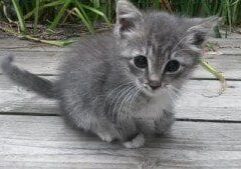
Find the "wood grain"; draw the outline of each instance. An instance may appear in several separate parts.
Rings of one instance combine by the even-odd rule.
[[[17,57],[15,57],[15,61],[14,63],[20,67],[25,69],[35,74],[42,75],[57,75],[59,72],[58,68],[64,60],[66,57],[62,54],[64,53],[56,52],[35,52],[34,56],[33,53],[29,52],[16,52],[12,54]],[[208,62],[215,67],[220,71],[224,73],[226,78],[237,79],[241,79],[240,69],[241,59],[241,52],[237,51],[237,53],[233,54],[225,55],[227,54],[221,54],[217,55],[217,53],[213,54],[211,54],[205,57],[207,62]],[[198,68],[194,73],[192,77],[193,78],[214,78],[213,75],[208,72],[199,66]],[[6,56],[8,54],[1,54],[1,51],[0,53],[0,57]],[[71,55],[70,53],[67,57],[69,57]],[[2,71],[0,68],[0,73],[2,73]],[[233,53],[235,52],[234,50]]]
[[[64,59],[63,53],[59,52],[51,52],[53,51],[47,52],[33,52],[35,51],[29,52],[25,52],[27,51],[21,52],[23,51],[17,52],[11,52],[11,53],[4,51],[5,52],[0,52],[0,60],[4,57],[9,55],[10,54],[16,57],[15,58],[14,64],[15,64],[21,68],[25,69],[35,74],[41,75],[44,74],[54,75],[58,74],[58,70],[57,69],[58,67]],[[2,73],[2,71],[0,68],[0,73]]]
[[[95,168],[106,166],[106,168],[141,168],[145,169],[152,168],[170,167],[175,168],[201,167],[236,168],[240,167],[241,163],[241,147],[240,136],[241,124],[204,123],[194,122],[176,122],[171,132],[167,135],[160,138],[148,138],[145,148],[133,150],[123,148],[118,144],[111,144],[103,142],[93,135],[87,134],[71,129],[65,125],[60,117],[14,116],[0,115],[0,132],[1,136],[0,141],[1,145],[0,158],[0,166],[8,168],[20,168],[26,166],[32,167],[36,166],[46,168],[53,166],[56,168],[61,167],[66,168],[70,166],[72,167]]]
[[[58,47],[45,44],[41,43],[38,43],[30,41],[25,40],[21,40],[18,38],[1,38],[0,41],[0,51],[15,52],[21,51],[34,52],[45,52],[54,51],[56,52],[65,50],[65,48]]]
[[[4,49],[0,44],[0,59],[9,54],[10,53],[15,56],[15,64],[36,74],[43,75],[55,75],[59,73],[58,68],[63,61],[66,57],[70,57],[71,53],[65,54],[63,52],[69,49],[65,48],[47,47],[43,47],[42,46],[43,50],[36,50],[35,51],[36,47],[29,47],[31,43],[27,42],[27,44],[21,44],[25,47],[21,47],[18,40],[15,46],[22,50],[16,50]],[[224,72],[226,78],[235,79],[241,79],[240,67],[241,61],[241,48],[236,48],[235,46],[232,48],[219,48],[214,52],[208,52],[205,57],[208,62],[219,70],[219,71]],[[195,72],[192,77],[195,78],[215,78],[211,74],[202,68],[199,67]],[[218,42],[226,44],[230,41],[227,39],[218,40]],[[7,44],[11,42],[11,39],[10,42],[4,42],[5,48]],[[241,45],[241,39],[240,42],[236,42]],[[8,48],[11,48],[11,45],[9,45]],[[1,68],[0,71],[1,74]]]
[[[144,148],[136,149],[126,149],[116,143],[111,144],[100,141],[95,135],[83,133],[66,126],[59,114],[57,101],[43,98],[34,93],[16,85],[8,81],[6,77],[0,74],[0,168],[6,169],[11,168],[16,169],[85,169],[185,169],[241,169],[241,163],[241,73],[240,69],[241,59],[241,34],[232,34],[228,39],[218,39],[210,38],[210,42],[218,49],[214,52],[209,52],[205,54],[206,60],[225,74],[228,79],[228,90],[222,95],[218,97],[217,92],[220,86],[219,82],[214,80],[214,77],[207,72],[200,68],[195,71],[192,77],[197,80],[190,80],[185,86],[179,99],[176,103],[177,120],[170,133],[162,137],[147,138],[146,144]],[[65,58],[72,54],[63,55],[67,48],[61,48],[10,38],[2,38],[0,41],[0,60],[11,52],[16,58],[15,64],[36,74],[41,75],[51,80],[55,80],[59,72],[58,67]]]
[[[223,38],[219,39],[215,38],[211,38],[210,37],[209,42],[216,44],[214,43],[218,44],[219,47],[224,48],[241,48],[241,38]]]
[[[58,47],[49,45],[46,44],[33,42],[34,41],[21,40],[18,38],[1,38],[0,41],[0,51],[7,51],[5,50],[12,51],[54,51],[56,52],[64,50],[65,48]],[[239,34],[230,34],[232,35],[227,38],[218,39],[216,38],[212,38],[210,37],[208,41],[215,44],[217,43],[222,48],[240,48],[241,42],[241,35]]]
[[[176,104],[176,117],[179,118],[195,119],[218,120],[222,120],[241,121],[241,81],[229,81],[228,83],[229,87],[223,95],[217,97],[217,93],[220,88],[219,82],[212,80],[190,80],[185,86],[183,90],[181,91],[181,95]],[[55,100],[46,99],[30,91],[27,91],[23,88],[15,85],[7,80],[4,76],[0,76],[0,91],[1,95],[0,100],[0,113],[8,113],[41,114],[59,114],[57,103]],[[56,78],[54,77],[50,76],[51,79]]]

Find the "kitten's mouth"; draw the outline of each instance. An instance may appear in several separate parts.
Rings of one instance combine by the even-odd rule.
[[[151,86],[149,85],[152,90],[156,90],[162,87],[160,86]]]
[[[160,84],[156,85],[152,85],[147,83],[145,83],[143,84],[144,88],[148,89],[146,90],[156,91],[160,89],[162,89],[166,87],[166,85]]]
[[[141,90],[145,93],[150,96],[156,95],[157,94],[161,92],[159,91],[161,91],[166,87],[162,85],[160,86],[152,86],[146,83],[139,83],[141,82],[137,83],[137,84]]]

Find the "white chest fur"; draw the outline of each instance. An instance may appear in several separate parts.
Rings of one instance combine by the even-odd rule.
[[[142,126],[143,130],[147,131],[145,132],[150,132],[149,130],[153,129],[155,124],[153,123],[157,120],[161,119],[163,115],[163,110],[172,111],[172,100],[170,97],[170,95],[164,93],[164,94],[161,95],[152,99],[137,112],[135,117],[139,125]]]

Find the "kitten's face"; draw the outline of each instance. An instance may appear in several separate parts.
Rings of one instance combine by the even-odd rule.
[[[205,20],[203,19],[193,19],[179,18],[163,13],[157,12],[147,13],[143,14],[130,3],[125,0],[119,0],[117,4],[117,21],[115,29],[115,34],[120,42],[121,54],[125,61],[124,65],[126,68],[128,76],[134,81],[138,88],[150,95],[157,95],[167,88],[177,89],[181,87],[182,81],[193,71],[191,71],[198,62],[201,50],[201,46],[204,41],[209,30],[214,25],[209,23],[214,19]]]
[[[123,54],[122,56],[126,58],[125,61],[129,77],[134,81],[138,88],[142,89],[142,90],[150,95],[154,94],[155,95],[161,94],[162,90],[168,88],[175,89],[180,88],[183,81],[191,73],[194,66],[198,63],[199,53],[192,51],[188,48],[175,47],[175,45],[169,46],[161,46],[158,44],[152,44],[148,45],[144,45],[139,48],[137,47],[123,49]],[[129,53],[128,57],[124,54]]]

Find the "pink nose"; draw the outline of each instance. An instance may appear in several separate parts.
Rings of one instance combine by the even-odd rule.
[[[161,80],[159,76],[154,74],[155,75],[151,75],[149,78],[149,86],[154,90],[158,88],[162,85],[161,82]]]
[[[162,86],[160,85],[162,85],[160,81],[149,81],[149,86],[154,90],[160,87]]]

